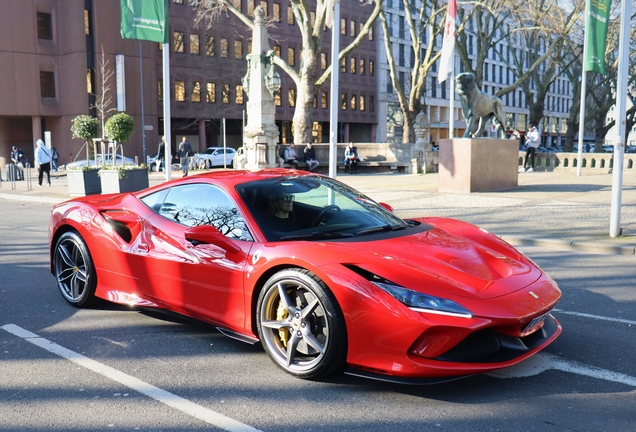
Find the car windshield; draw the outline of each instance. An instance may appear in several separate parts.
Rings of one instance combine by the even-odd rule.
[[[246,183],[237,186],[237,191],[261,229],[269,241],[341,239],[368,235],[373,233],[406,229],[417,224],[411,221],[406,222],[376,202],[346,185],[328,177],[314,176],[290,176]]]

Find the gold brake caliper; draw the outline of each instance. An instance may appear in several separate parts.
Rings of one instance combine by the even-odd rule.
[[[288,312],[284,307],[282,300],[279,300],[277,311],[277,321],[281,321],[285,320],[288,316]],[[279,334],[279,338],[284,346],[287,347],[287,343],[289,339],[289,332],[286,328],[282,328],[278,330]]]

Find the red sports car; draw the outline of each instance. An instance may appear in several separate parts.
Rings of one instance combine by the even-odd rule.
[[[53,207],[50,224],[51,269],[63,297],[74,306],[86,306],[97,298],[144,308],[162,308],[214,324],[223,334],[252,343],[260,341],[272,360],[285,371],[300,378],[313,379],[341,371],[360,376],[400,382],[425,383],[507,367],[517,363],[545,348],[561,333],[561,327],[550,313],[562,294],[554,281],[519,251],[497,237],[466,222],[436,217],[404,220],[396,216],[388,205],[376,202],[339,181],[316,174],[276,169],[257,172],[237,171],[215,172],[175,180],[135,193],[81,197]]]

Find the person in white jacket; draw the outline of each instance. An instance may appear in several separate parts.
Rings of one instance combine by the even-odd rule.
[[[530,123],[528,131],[526,135],[526,153],[523,166],[518,172],[533,172],[535,168],[535,150],[539,147],[540,141],[540,135],[537,129],[534,124]],[[526,170],[527,165],[529,156],[531,160],[531,167]]]
[[[36,167],[38,170],[38,184],[41,188],[43,179],[43,174],[46,173],[49,188],[51,185],[50,177],[51,159],[51,150],[46,148],[44,142],[39,138],[36,143],[35,158]]]

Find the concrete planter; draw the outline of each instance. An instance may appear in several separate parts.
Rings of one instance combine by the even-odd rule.
[[[95,194],[101,194],[102,188],[99,175],[98,176],[99,169],[93,169],[89,170],[68,170],[67,173],[68,187],[69,195],[74,197],[79,196],[83,196]]]
[[[99,172],[101,183],[101,190],[103,194],[126,192],[135,192],[149,187],[149,174],[147,168],[137,168],[133,169],[128,169],[121,171],[117,169],[101,169]]]

